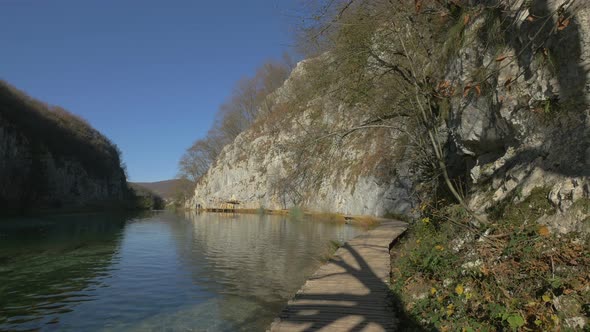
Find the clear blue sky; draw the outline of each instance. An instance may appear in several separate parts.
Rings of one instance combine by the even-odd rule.
[[[218,107],[230,93],[235,82],[242,77],[252,75],[257,67],[267,59],[278,58],[289,49],[293,21],[287,16],[297,5],[296,0],[209,0],[103,0],[99,1],[63,0],[0,0],[0,77],[32,96],[54,105],[59,105],[83,117],[120,147],[131,181],[154,181],[174,178],[177,172],[177,161],[187,147],[197,138],[204,136]]]

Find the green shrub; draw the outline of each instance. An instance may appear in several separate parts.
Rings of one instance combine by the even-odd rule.
[[[512,197],[490,209],[490,227],[486,227],[487,237],[482,236],[483,231],[467,226],[468,215],[459,205],[451,205],[434,210],[424,209],[424,213],[430,216],[412,224],[407,235],[393,251],[392,290],[402,299],[403,309],[414,320],[422,323],[427,328],[443,331],[508,331],[549,330],[565,327],[565,318],[584,315],[581,305],[590,302],[590,255],[588,251],[589,239],[578,234],[566,235],[551,234],[548,228],[536,223],[537,218],[556,212],[547,198],[548,188],[538,188],[518,204],[514,202]],[[555,305],[556,297],[573,304],[568,307],[562,306],[559,311]],[[585,202],[581,202],[575,207],[583,209]]]

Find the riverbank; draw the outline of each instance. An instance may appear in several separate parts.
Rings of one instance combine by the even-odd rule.
[[[234,209],[203,208],[189,211],[217,213],[254,214],[275,215],[288,216],[294,219],[302,219],[304,218],[316,221],[329,222],[344,224],[353,224],[365,227],[374,227],[383,222],[398,220],[399,218],[378,217],[367,215],[348,215],[340,213],[328,212],[322,212],[297,208],[277,210],[260,208],[256,209],[242,209],[238,208]]]

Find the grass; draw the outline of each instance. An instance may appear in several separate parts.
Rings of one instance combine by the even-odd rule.
[[[327,245],[325,250],[324,250],[323,254],[321,254],[318,260],[323,264],[326,263],[331,260],[334,256],[337,250],[345,244],[337,241],[331,240],[329,241]]]
[[[452,25],[448,27],[444,44],[442,48],[442,60],[446,62],[453,58],[456,54],[461,48],[463,44],[465,35],[465,27],[466,29],[465,19],[468,14],[462,11],[455,14],[454,21]]]
[[[345,215],[337,213],[321,212],[314,213],[316,212],[312,213],[307,214],[311,220],[318,221],[337,223],[341,223],[342,224],[347,222],[347,219]]]
[[[428,330],[451,331],[512,331],[567,330],[566,319],[574,317],[584,317],[590,302],[590,253],[587,249],[590,244],[589,239],[578,234],[564,236],[551,233],[547,227],[537,224],[536,219],[543,215],[556,212],[547,198],[548,188],[538,188],[520,203],[503,202],[494,207],[490,213],[491,227],[486,229],[490,237],[484,240],[478,231],[466,227],[469,216],[457,204],[434,210],[423,209],[426,217],[411,225],[407,235],[392,251],[392,291],[402,299],[404,312]],[[584,201],[577,204],[577,208],[588,209],[589,202]]]
[[[389,212],[382,216],[386,219],[391,219],[398,220],[406,222],[412,222],[413,219],[407,215],[397,213]]]

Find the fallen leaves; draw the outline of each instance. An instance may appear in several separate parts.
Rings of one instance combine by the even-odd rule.
[[[476,86],[474,87],[478,96],[482,95],[481,94],[481,86],[480,84],[476,84],[478,85],[474,85]]]
[[[539,235],[544,237],[548,237],[550,234],[549,228],[546,226],[541,226],[540,228],[539,226],[538,233]]]
[[[463,96],[465,99],[468,95],[471,88],[471,86],[470,85],[466,85],[464,88],[463,92]]]
[[[464,88],[463,93],[463,97],[466,98],[471,90],[472,89],[474,89],[478,97],[481,96],[481,84],[477,83],[479,84],[471,85],[473,84],[467,84]]]
[[[437,94],[441,97],[445,98],[454,96],[455,90],[451,85],[451,82],[447,80],[438,83],[436,87]]]
[[[496,62],[500,62],[504,60],[509,56],[507,55],[499,55],[495,60]]]
[[[470,20],[470,15],[468,14],[466,14],[463,19],[463,23],[465,26],[469,24]]]
[[[456,286],[455,291],[458,295],[462,295],[464,292],[464,288],[462,284],[460,284]]]

